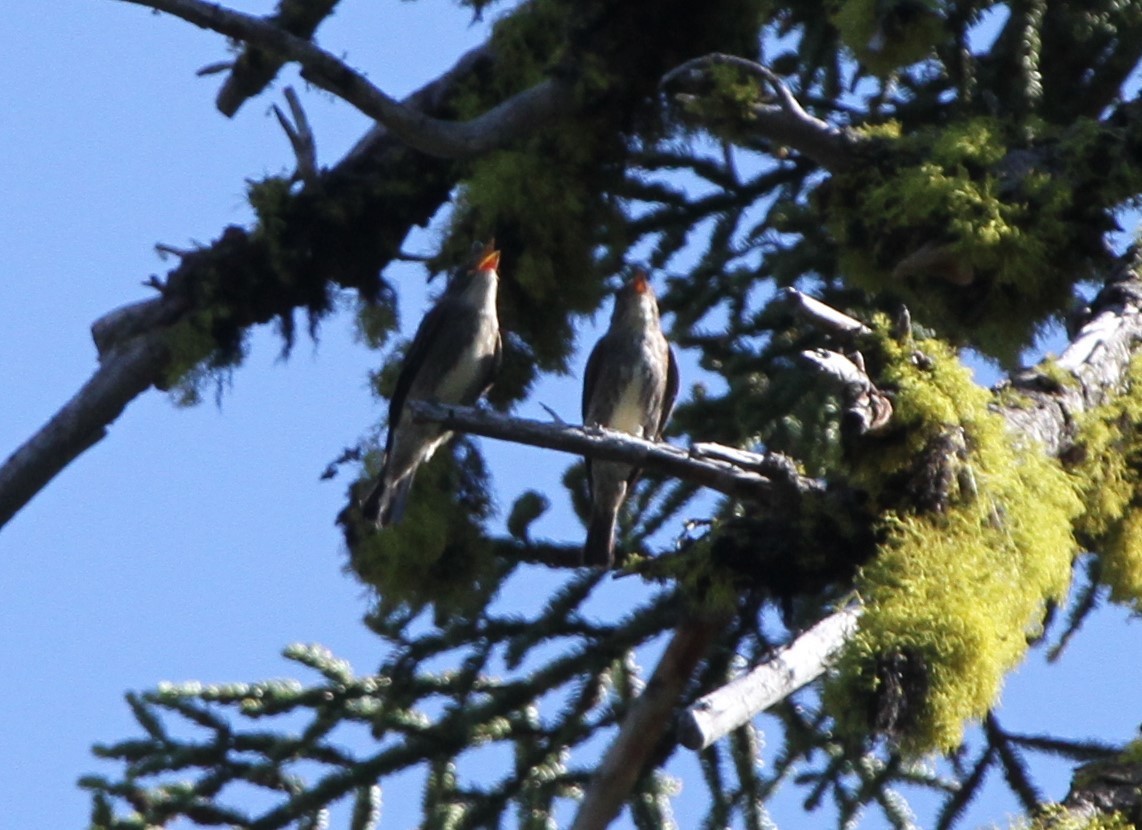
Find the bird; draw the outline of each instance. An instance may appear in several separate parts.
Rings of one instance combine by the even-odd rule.
[[[657,301],[645,270],[637,269],[631,278],[617,292],[609,328],[594,346],[586,365],[582,398],[583,424],[617,430],[650,440],[660,440],[678,392],[679,376],[675,354],[661,330]],[[626,463],[594,460],[588,457],[586,461],[591,506],[586,539],[582,554],[582,564],[610,569],[614,560],[614,536],[618,512],[639,473],[638,469]]]
[[[447,404],[472,405],[489,390],[502,362],[502,344],[496,307],[500,253],[491,242],[477,247],[472,266],[463,269],[452,278],[441,297],[422,319],[406,353],[389,406],[388,429],[383,466],[377,483],[361,504],[361,515],[381,529],[401,521],[416,472],[453,433],[438,424],[414,422],[405,407],[409,401],[424,400]]]

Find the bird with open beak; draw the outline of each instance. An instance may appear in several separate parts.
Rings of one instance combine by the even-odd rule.
[[[660,440],[678,391],[679,379],[675,356],[661,329],[656,297],[645,272],[640,269],[617,293],[609,328],[592,350],[586,366],[582,402],[582,416],[585,425],[617,430],[649,440]],[[618,512],[640,471],[629,464],[586,458],[591,510],[582,561],[586,565],[609,568],[614,562],[614,537]]]
[[[473,265],[455,274],[441,297],[422,319],[405,357],[390,404],[384,463],[378,483],[362,503],[361,514],[382,529],[401,520],[416,471],[452,434],[438,424],[415,422],[406,410],[407,401],[423,400],[446,404],[473,405],[490,387],[501,365],[502,349],[496,306],[500,253],[491,241],[478,252]]]

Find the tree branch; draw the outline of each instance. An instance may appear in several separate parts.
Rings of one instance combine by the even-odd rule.
[[[1135,252],[1109,280],[1092,305],[1089,319],[1053,366],[1070,371],[1078,381],[1073,385],[1060,384],[1044,367],[1022,371],[998,386],[997,393],[1009,386],[1016,388],[1031,400],[1008,406],[994,405],[995,410],[1004,416],[1013,434],[1040,441],[1048,455],[1056,457],[1071,450],[1076,419],[1088,409],[1106,402],[1122,385],[1128,366],[1142,339],[1142,278],[1135,272],[1140,262]],[[859,610],[851,609],[827,618],[744,676],[706,695],[688,711],[681,726],[683,745],[699,750],[748,722],[752,718],[820,675],[855,631]],[[826,371],[835,371],[842,383],[860,390],[869,382],[861,369],[837,353],[827,352],[816,356],[806,353]],[[827,321],[835,318],[816,300],[809,314]]]
[[[842,172],[857,163],[853,148],[856,142],[849,134],[806,112],[779,76],[767,67],[738,56],[714,53],[687,61],[669,72],[662,78],[662,86],[692,90],[708,84],[710,70],[716,66],[732,66],[762,80],[773,92],[776,103],[758,103],[749,108],[749,131],[773,142],[790,147],[834,172]]]
[[[405,106],[370,83],[363,75],[306,39],[295,36],[264,19],[198,0],[121,0],[170,13],[193,24],[257,46],[301,65],[303,78],[341,98],[388,128],[391,133],[411,147],[427,154],[443,158],[466,159],[503,147],[554,121],[571,107],[570,84],[551,78],[517,94],[469,122],[453,122],[434,118],[415,108]]]
[[[685,687],[715,636],[723,630],[726,620],[722,618],[690,619],[678,627],[645,688],[626,713],[620,730],[593,776],[571,830],[602,830],[617,816],[665,732],[674,722],[673,711]]]
[[[1091,305],[1088,319],[1052,366],[1072,374],[1076,383],[1062,385],[1043,367],[1018,371],[994,388],[998,394],[1009,388],[1019,391],[1026,399],[1015,405],[994,407],[1004,416],[1014,433],[1039,441],[1049,456],[1063,456],[1071,449],[1077,417],[1092,408],[1105,403],[1121,388],[1130,363],[1142,340],[1142,280],[1136,271],[1142,264],[1138,251],[1133,251],[1107,283]]]
[[[227,68],[231,71],[217,94],[216,103],[218,110],[228,117],[232,117],[246,100],[260,93],[274,78],[283,64],[282,60],[255,47],[247,46]],[[331,15],[339,0],[309,0],[303,3],[292,3],[287,0],[280,0],[277,12],[269,21],[298,37],[310,39],[320,24]]]
[[[182,262],[160,286],[164,296],[124,306],[95,321],[91,331],[102,363],[88,382],[39,430],[0,465],[0,529],[63,468],[106,434],[106,427],[119,416],[130,401],[161,379],[167,363],[162,341],[166,329],[193,310],[194,285],[216,273],[259,273],[263,258],[248,233],[230,227],[210,247],[182,253]],[[413,154],[381,124],[375,127],[332,169],[322,172],[315,197],[306,189],[294,198],[298,204],[312,198],[338,199],[346,194],[354,208],[336,226],[315,222],[302,203],[282,237],[297,253],[291,255],[342,285],[365,291],[388,261],[399,253],[400,243],[413,225],[421,224],[446,200],[458,174],[450,165]],[[456,88],[490,61],[492,53],[487,45],[470,50],[449,70],[406,98],[403,106],[431,113],[446,110]],[[369,264],[346,266],[346,251],[361,252],[362,222],[367,222],[369,239],[376,240],[362,255]],[[407,195],[393,195],[392,181],[410,181]],[[386,217],[384,227],[377,228],[377,215]]]
[[[680,726],[680,741],[688,749],[701,750],[747,723],[755,716],[820,676],[843,645],[855,631],[860,612],[857,606],[836,613],[822,620],[747,673],[699,699],[684,713]]]
[[[0,527],[7,523],[32,497],[73,460],[104,437],[107,426],[121,414],[129,402],[150,387],[166,363],[168,355],[160,333],[151,333],[129,340],[120,346],[113,347],[104,357],[103,362],[90,379],[38,432],[11,455],[0,468]]]
[[[615,431],[560,423],[549,423],[501,415],[471,407],[450,406],[424,401],[412,401],[408,405],[415,419],[439,423],[453,430],[610,461],[620,461],[702,485],[738,498],[751,499],[765,505],[785,496],[799,497],[824,491],[823,483],[798,474],[792,462],[776,453],[753,453],[712,444],[699,444],[687,450],[661,442],[653,442]]]

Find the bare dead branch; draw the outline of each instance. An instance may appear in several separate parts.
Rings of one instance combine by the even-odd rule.
[[[652,442],[617,431],[510,417],[470,407],[449,406],[423,401],[413,401],[409,405],[414,418],[440,423],[453,430],[605,460],[623,461],[647,470],[653,470],[702,485],[738,498],[750,499],[765,504],[787,493],[796,497],[823,490],[823,483],[797,474],[792,462],[776,460],[776,454],[756,454],[727,447],[722,458],[703,455],[661,442]],[[754,465],[751,470],[728,458],[747,459]],[[756,469],[767,469],[771,475],[762,475]]]
[[[303,78],[343,99],[377,121],[410,147],[437,157],[459,159],[470,158],[510,144],[533,132],[537,127],[551,123],[572,107],[569,84],[552,78],[519,93],[478,117],[466,122],[452,122],[430,117],[417,109],[403,105],[370,83],[363,75],[308,40],[294,36],[264,19],[198,0],[121,0],[167,12],[193,24],[257,46],[301,65]]]
[[[662,80],[663,87],[683,85],[687,88],[693,88],[705,80],[710,69],[715,66],[733,66],[763,81],[773,92],[775,103],[759,103],[750,108],[751,128],[761,137],[796,150],[834,172],[840,172],[853,166],[856,161],[853,149],[857,141],[849,134],[808,113],[779,76],[767,67],[739,56],[713,53],[686,62],[667,73]]]
[[[854,607],[835,613],[816,624],[747,673],[696,701],[683,716],[680,726],[680,742],[688,748],[700,750],[747,723],[755,716],[821,675],[835,655],[855,631],[861,609]]]
[[[673,712],[685,687],[713,639],[724,627],[727,620],[720,618],[686,620],[676,631],[645,688],[626,713],[620,730],[593,776],[572,826],[572,830],[603,830],[617,816],[665,732],[674,722]]]
[[[1016,390],[1025,398],[1016,405],[995,407],[1006,419],[1013,432],[1039,442],[1050,457],[1064,455],[1070,448],[1078,415],[1106,402],[1121,389],[1131,360],[1142,341],[1142,282],[1137,273],[1140,263],[1137,251],[1121,264],[1120,271],[1110,279],[1092,304],[1089,319],[1054,363],[1054,368],[1066,370],[1074,376],[1075,383],[1062,385],[1045,370],[1034,368],[1017,372],[996,387],[997,394],[1009,388]]]
[[[296,92],[291,85],[284,88],[284,95],[290,108],[291,118],[287,117],[275,103],[272,108],[275,115],[294,151],[297,164],[296,177],[307,184],[317,180],[317,170],[316,141],[303,107]]]
[[[801,357],[810,363],[820,372],[832,378],[841,387],[846,419],[846,429],[851,429],[855,435],[874,433],[889,425],[893,411],[890,399],[877,388],[867,374],[858,352],[851,358],[833,350],[817,349],[802,352]]]
[[[847,336],[868,334],[872,331],[862,322],[790,286],[779,293],[780,298],[795,313],[823,331]]]

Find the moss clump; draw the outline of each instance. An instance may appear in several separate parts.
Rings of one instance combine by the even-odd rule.
[[[1079,423],[1073,471],[1081,486],[1084,511],[1076,523],[1076,529],[1085,546],[1098,553],[1100,560],[1100,580],[1110,588],[1112,600],[1142,611],[1142,486],[1138,471],[1142,466],[1142,359],[1135,357],[1128,369],[1124,391],[1106,405],[1092,409]]]
[[[405,514],[400,522],[379,532],[359,521],[359,517],[347,516],[343,520],[358,523],[350,532],[350,567],[362,581],[376,589],[383,607],[393,609],[403,606],[418,610],[431,604],[440,615],[472,613],[487,599],[485,587],[497,578],[497,562],[480,522],[492,512],[486,495],[490,487],[482,460],[475,450],[462,441],[455,454],[442,450],[419,469]]]
[[[1081,507],[1066,473],[1034,447],[1015,443],[1000,417],[988,410],[989,395],[975,384],[952,350],[937,341],[923,341],[923,356],[883,335],[877,335],[880,387],[893,391],[897,436],[854,460],[854,479],[866,486],[880,512],[881,545],[874,559],[861,570],[856,583],[864,608],[857,635],[844,652],[826,695],[840,732],[854,738],[868,733],[870,725],[891,733],[908,755],[957,747],[966,720],[981,717],[997,700],[1005,674],[1022,660],[1029,636],[1037,632],[1047,601],[1063,598],[1076,548],[1070,523]],[[917,494],[918,486],[938,481],[937,494]],[[927,468],[936,459],[938,475]]]
[[[883,0],[844,0],[831,16],[832,23],[837,27],[844,42],[864,66],[874,74],[883,77],[902,67],[915,63],[932,54],[939,43],[946,38],[943,20],[939,13],[939,3],[934,0],[896,0],[890,3]]]
[[[1013,830],[1136,830],[1136,825],[1120,812],[1103,813],[1099,812],[1088,813],[1069,809],[1062,804],[1050,804],[1041,807],[1032,819],[1024,819],[1013,825]]]
[[[981,117],[950,125],[923,129],[906,136],[894,136],[895,128],[882,125],[868,132],[870,158],[852,171],[835,176],[822,193],[829,231],[840,245],[839,267],[861,287],[895,295],[909,305],[918,321],[940,327],[941,333],[959,344],[969,343],[1006,362],[1013,362],[1044,322],[1068,306],[1074,285],[1090,272],[1091,236],[1102,232],[1109,203],[1101,201],[1093,212],[1075,199],[1075,181],[1037,161],[1030,143],[1052,141],[993,118]]]

